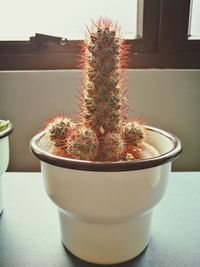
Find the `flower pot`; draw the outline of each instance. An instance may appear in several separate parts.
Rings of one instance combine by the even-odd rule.
[[[13,127],[10,123],[9,126],[4,130],[0,132],[0,214],[1,214],[3,210],[2,195],[2,181],[1,177],[6,170],[8,166],[9,160],[9,136],[13,130]],[[0,121],[2,121],[1,119]]]
[[[45,187],[49,196],[58,208],[62,240],[67,249],[79,258],[93,263],[106,264],[110,264],[123,262],[133,258],[142,252],[148,244],[150,236],[150,231],[153,208],[160,200],[165,192],[171,168],[171,163],[181,152],[181,144],[178,138],[168,132],[148,126],[146,126],[149,137],[149,144],[153,145],[160,153],[160,156],[153,158],[139,161],[101,162],[91,162],[59,157],[51,154],[43,150],[39,147],[38,143],[44,132],[38,134],[31,140],[30,147],[33,154],[41,160],[41,166]]]

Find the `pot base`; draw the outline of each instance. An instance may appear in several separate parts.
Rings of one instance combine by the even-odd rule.
[[[100,264],[112,264],[125,262],[139,255],[147,246],[149,242],[152,211],[149,211],[131,218],[113,219],[102,220],[72,216],[62,210],[59,210],[59,214],[61,230],[62,242],[69,251],[80,259],[93,263]]]

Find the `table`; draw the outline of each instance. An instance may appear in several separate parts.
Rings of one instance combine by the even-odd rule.
[[[97,265],[85,262],[77,258],[65,249],[60,240],[60,236],[57,212],[56,208],[48,198],[44,189],[41,173],[5,173],[3,177],[4,211],[0,218],[0,267],[92,267]],[[175,172],[171,174],[169,185],[166,193],[163,199],[155,209],[153,219],[150,243],[146,250],[140,255],[134,259],[125,263],[116,265],[117,266],[125,267],[200,267],[200,172]]]

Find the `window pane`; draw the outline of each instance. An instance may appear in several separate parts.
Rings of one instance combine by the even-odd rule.
[[[137,4],[138,0],[73,0],[19,0],[15,1],[11,0],[6,0],[1,2],[0,17],[0,23],[1,27],[0,36],[0,40],[29,40],[29,36],[34,36],[36,32],[55,36],[64,37],[68,39],[80,39],[84,38],[85,25],[90,25],[90,19],[94,20],[102,16],[106,16],[118,22],[121,26],[124,37],[132,39],[136,36],[137,22]]]
[[[200,1],[198,0],[193,0],[192,2],[191,0],[191,4],[190,21],[190,26],[189,35],[194,39],[199,39],[200,37]]]

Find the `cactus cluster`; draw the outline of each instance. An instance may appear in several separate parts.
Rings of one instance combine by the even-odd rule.
[[[96,161],[115,161],[140,159],[140,152],[146,139],[146,132],[143,124],[136,120],[127,118],[127,105],[126,92],[124,88],[124,73],[127,67],[127,60],[129,47],[121,37],[119,26],[108,19],[101,19],[92,25],[91,29],[88,29],[86,41],[82,41],[80,65],[83,71],[83,77],[80,92],[80,121],[76,123],[66,116],[60,116],[51,120],[46,128],[46,134],[44,139],[50,146],[49,151],[57,155],[67,157],[83,160]]]

